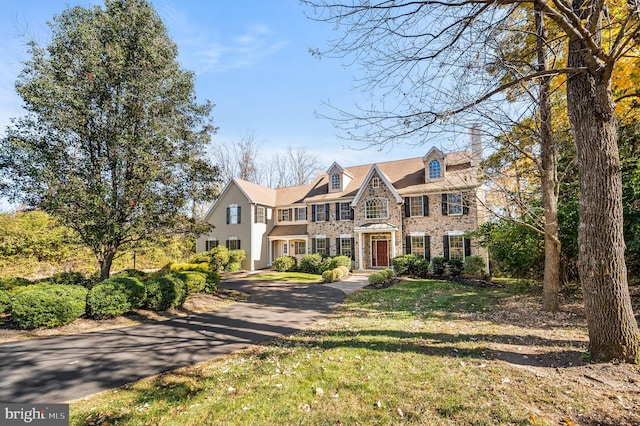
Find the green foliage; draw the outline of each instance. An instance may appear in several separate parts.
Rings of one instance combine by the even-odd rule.
[[[229,264],[225,267],[225,271],[228,272],[237,272],[241,270],[241,266],[240,262],[229,262]]]
[[[11,307],[11,300],[7,292],[3,290],[0,290],[0,314],[9,311]]]
[[[330,259],[329,264],[329,269],[333,269],[337,268],[341,266],[348,267],[346,268],[351,269],[352,262],[351,258],[346,256],[340,255],[339,255]]]
[[[328,283],[334,282],[334,275],[332,270],[327,270],[322,273],[322,278],[323,282]]]
[[[472,276],[470,277],[478,278],[482,277],[484,273],[485,263],[483,257],[476,255],[471,256],[467,256],[464,261],[464,271],[465,275]]]
[[[395,275],[394,271],[390,268],[387,268],[381,271],[381,273],[385,276],[386,280],[390,280],[394,278],[395,276]]]
[[[87,298],[88,312],[91,316],[98,318],[106,318],[124,314],[136,308],[141,307],[146,297],[145,285],[140,280],[130,277],[120,277],[106,280],[97,284],[91,289]]]
[[[380,285],[386,282],[387,280],[386,275],[381,272],[377,272],[370,275],[369,274],[368,280],[369,284],[374,285]]]
[[[221,277],[219,273],[215,271],[212,271],[206,274],[206,283],[204,291],[207,293],[214,293],[218,290],[221,279]]]
[[[181,279],[176,276],[170,275],[151,279],[145,283],[147,297],[145,301],[145,306],[150,309],[155,310],[165,310],[182,305],[187,296],[187,286]]]
[[[274,262],[274,266],[278,271],[282,272],[286,272],[293,271],[297,270],[298,265],[297,264],[297,258],[292,256],[282,256],[277,258],[276,258]]]
[[[87,288],[91,288],[94,283],[91,278],[87,278],[84,274],[77,272],[61,272],[55,274],[49,277],[38,281],[46,282],[54,284],[79,285]]]
[[[39,289],[27,291],[19,294],[12,300],[12,319],[22,328],[31,329],[41,327],[54,327],[69,323],[83,315],[86,309],[87,289],[81,286],[69,285],[50,285]]]
[[[210,252],[200,252],[202,253],[193,254],[189,257],[188,262],[189,263],[201,263],[205,262],[207,263],[211,263],[212,257]]]
[[[201,292],[204,291],[207,283],[207,273],[200,272],[194,271],[187,271],[183,272],[175,272],[170,274],[182,280],[186,285],[188,294]]]
[[[460,275],[463,270],[463,263],[462,259],[449,259],[451,260],[447,261],[448,271],[452,276],[456,277]]]
[[[3,166],[1,187],[4,195],[30,206],[39,206],[75,231],[84,244],[93,251],[101,266],[101,278],[107,278],[114,256],[132,240],[149,239],[173,229],[177,223],[187,223],[182,213],[189,202],[203,201],[212,198],[218,170],[201,156],[215,128],[210,123],[211,103],[195,104],[193,73],[180,69],[177,48],[151,4],[145,0],[126,1],[107,1],[104,7],[72,7],[53,17],[51,25],[51,43],[45,48],[32,41],[29,58],[15,86],[29,114],[13,121],[0,145],[0,162]]]
[[[126,269],[121,271],[116,274],[112,275],[112,278],[126,277],[130,277],[140,279],[138,280],[144,281],[148,274],[142,271],[135,269]]]
[[[223,272],[228,264],[230,260],[229,250],[223,246],[217,246],[208,252],[210,256],[210,261],[212,270],[219,272]]]
[[[322,274],[323,257],[319,254],[306,254],[301,258],[300,263],[300,271],[307,273],[316,274]]]
[[[446,260],[445,258],[441,257],[433,257],[431,260],[431,267],[435,275],[443,275],[445,270]]]
[[[170,271],[175,272],[192,271],[196,271],[201,272],[205,274],[212,271],[211,264],[203,262],[201,263],[176,263],[170,265]]]
[[[229,253],[229,263],[231,264],[235,263],[240,264],[246,258],[246,254],[245,250],[239,249],[235,250],[230,250]]]
[[[350,268],[349,268],[345,266],[339,266],[338,269],[342,271],[342,276],[348,276],[350,272]]]

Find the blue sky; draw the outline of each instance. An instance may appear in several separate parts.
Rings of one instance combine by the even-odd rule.
[[[221,129],[213,138],[212,147],[232,143],[248,133],[254,133],[264,159],[288,146],[303,147],[318,156],[326,168],[336,159],[343,166],[362,164],[424,155],[432,145],[446,148],[447,141],[434,140],[420,147],[396,146],[379,151],[374,148],[362,150],[362,146],[349,147],[349,142],[340,139],[340,130],[334,128],[329,120],[317,117],[315,111],[328,112],[322,101],[351,110],[356,102],[368,96],[353,88],[358,66],[345,67],[339,59],[313,58],[308,48],[325,48],[328,40],[336,36],[331,25],[312,21],[304,16],[304,7],[295,0],[151,0],[179,49],[179,60],[184,68],[195,72],[197,98],[211,100],[216,106],[213,112],[214,122]],[[0,32],[3,42],[0,48],[0,126],[2,134],[11,117],[22,115],[20,98],[15,94],[14,83],[21,69],[21,60],[27,59],[26,40],[31,37],[46,46],[50,33],[46,22],[70,5],[104,4],[100,0],[0,0]]]

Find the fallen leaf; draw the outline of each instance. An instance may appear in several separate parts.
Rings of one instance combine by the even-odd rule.
[[[379,408],[381,407],[381,402],[378,400],[374,405],[374,407]]]
[[[400,417],[403,418],[404,416],[404,414],[402,410],[400,409],[402,408],[397,408],[397,412]]]
[[[310,405],[308,404],[304,404],[301,408],[303,411],[309,413],[311,410]]]
[[[323,396],[324,392],[324,390],[322,388],[318,387],[315,390],[315,394],[319,396]]]

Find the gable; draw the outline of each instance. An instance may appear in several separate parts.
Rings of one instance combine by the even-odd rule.
[[[397,191],[388,178],[375,163],[369,171],[353,200],[351,205],[355,207],[363,196],[367,194],[372,185],[373,179],[379,179],[379,184],[380,186],[384,185],[395,199],[398,204],[402,204],[403,200],[400,196]]]

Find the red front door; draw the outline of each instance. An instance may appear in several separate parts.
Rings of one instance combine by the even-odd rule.
[[[373,240],[373,266],[378,267],[389,266],[388,244],[388,240]]]

